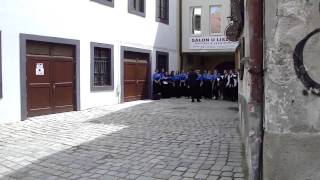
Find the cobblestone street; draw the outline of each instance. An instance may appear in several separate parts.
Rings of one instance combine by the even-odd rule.
[[[205,101],[201,103],[193,103],[185,99],[169,99],[154,102],[148,101],[142,101],[98,108],[81,111],[31,118],[26,121],[12,124],[0,125],[0,179],[46,179],[50,180],[57,179],[100,179],[104,180],[123,179],[134,179],[141,180],[164,179],[177,180],[181,179],[236,180],[245,180],[245,170],[242,166],[242,148],[237,128],[239,123],[237,119],[237,103],[218,101]]]

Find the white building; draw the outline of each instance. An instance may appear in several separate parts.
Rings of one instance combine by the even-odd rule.
[[[1,34],[0,79],[0,123],[23,120],[30,116],[85,109],[98,106],[107,105],[146,98],[150,98],[151,90],[151,74],[157,68],[164,67],[175,71],[179,65],[178,28],[179,4],[178,0],[57,0],[53,1],[45,0],[0,0],[0,30]]]
[[[230,0],[183,0],[181,3],[182,8],[181,13],[182,23],[181,27],[182,33],[181,32],[182,48],[182,60],[181,65],[182,69],[187,70],[192,69],[190,68],[205,70],[212,70],[216,68],[221,70],[225,68],[234,68],[234,53],[238,43],[231,42],[226,39],[225,30],[229,23],[230,9]]]

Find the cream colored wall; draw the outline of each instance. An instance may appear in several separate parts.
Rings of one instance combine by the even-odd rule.
[[[182,52],[203,52],[204,50],[197,50],[189,49],[189,37],[196,36],[209,36],[213,34],[210,34],[210,6],[217,5],[221,5],[222,16],[221,29],[221,34],[219,35],[224,35],[224,33],[225,29],[229,23],[229,20],[226,18],[230,16],[230,0],[183,0],[182,3]],[[191,8],[193,7],[201,7],[202,9],[201,24],[202,34],[200,35],[193,35],[191,31],[192,31],[192,25],[191,27],[192,22],[191,19]],[[227,49],[223,49],[221,50],[205,50],[206,53],[207,52],[227,52],[231,50]]]

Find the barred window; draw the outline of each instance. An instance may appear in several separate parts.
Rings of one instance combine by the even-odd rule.
[[[159,22],[160,22],[164,23],[169,24],[169,0],[157,0],[157,7],[156,14],[157,12],[156,18],[157,16],[156,20]]]
[[[112,58],[113,48],[109,46],[111,45],[93,44],[92,45],[93,51],[92,60],[93,58],[92,67],[92,90],[104,90],[108,89],[113,86],[113,56]]]

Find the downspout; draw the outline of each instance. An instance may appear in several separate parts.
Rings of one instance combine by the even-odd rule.
[[[253,180],[257,180],[262,179],[262,167],[263,133],[263,83],[263,8],[264,0],[248,0],[247,4],[249,23],[250,52],[249,71],[251,75],[251,86],[250,103],[249,105],[253,108],[249,108],[249,112],[254,119],[259,122],[253,122],[251,127],[249,133],[250,144],[252,152],[252,161],[253,171],[252,177],[248,177]]]
[[[180,73],[183,69],[183,61],[184,61],[182,53],[182,0],[178,0],[179,6],[179,13],[178,11],[179,17],[179,24],[178,22],[179,26],[179,34],[178,38],[179,37],[178,43],[179,45],[178,44],[179,48],[178,48],[180,59],[180,65],[179,63],[180,67],[179,66]]]

